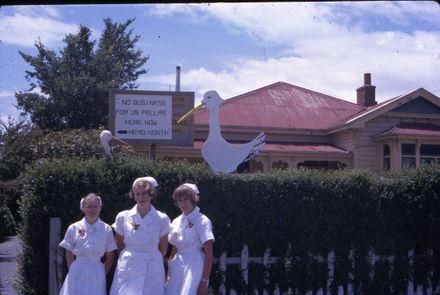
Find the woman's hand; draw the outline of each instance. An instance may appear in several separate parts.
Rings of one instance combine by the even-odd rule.
[[[204,243],[203,247],[205,255],[204,264],[204,268],[202,274],[202,279],[199,284],[198,288],[197,295],[207,295],[208,293],[209,278],[212,266],[213,260],[213,240],[209,240]]]
[[[197,295],[207,295],[208,293],[208,282],[201,280],[203,281],[200,281],[197,292]]]
[[[68,268],[69,269],[75,258],[74,254],[70,251],[66,249],[65,253],[66,259],[67,264]]]
[[[125,248],[124,237],[117,233],[115,233],[115,239],[117,247],[117,254],[119,257],[120,252]]]
[[[160,238],[159,245],[159,250],[161,253],[163,258],[165,256],[168,248],[168,234],[166,234]]]

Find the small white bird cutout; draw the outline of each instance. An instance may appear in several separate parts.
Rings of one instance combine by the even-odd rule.
[[[114,143],[119,144],[125,145],[129,145],[128,143],[114,136],[113,136],[111,132],[107,130],[103,130],[100,134],[100,138],[101,144],[103,147],[105,156],[109,159],[112,159],[112,156],[110,148],[110,144]]]

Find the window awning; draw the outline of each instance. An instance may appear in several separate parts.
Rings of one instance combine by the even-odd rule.
[[[392,128],[391,128],[384,132],[373,137],[376,140],[382,140],[392,138],[399,138],[403,137],[408,138],[425,138],[436,139],[440,140],[440,126],[429,124],[400,124]]]

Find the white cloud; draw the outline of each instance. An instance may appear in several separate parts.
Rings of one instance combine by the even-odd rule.
[[[9,116],[14,117],[18,117],[20,112],[16,109],[15,104],[16,106],[16,100],[13,91],[6,90],[2,90],[1,92],[0,90],[0,115],[2,118],[6,118]]]
[[[40,7],[44,12],[46,14],[51,17],[56,18],[60,18],[61,16],[61,14],[58,9],[53,6],[46,6],[44,5]]]
[[[0,121],[4,122],[8,122],[10,117],[10,115],[0,115]]]
[[[261,59],[250,57],[224,57],[223,69],[218,71],[209,70],[209,65],[193,69],[187,60],[176,63],[182,65],[181,82],[183,91],[196,91],[196,100],[207,90],[217,89],[222,97],[229,98],[276,82],[282,81],[354,102],[357,88],[363,84],[363,73],[372,72],[372,82],[376,86],[377,100],[381,101],[423,87],[440,97],[440,17],[440,6],[431,1],[370,2],[315,3],[308,2],[280,3],[232,3],[148,5],[150,16],[167,17],[181,16],[193,23],[219,21],[231,32],[246,33],[265,48],[273,48],[273,54]],[[50,7],[40,7],[36,10],[27,8],[22,9],[13,16],[1,16],[0,21],[0,39],[5,43],[11,43],[23,46],[32,46],[38,35],[48,47],[59,43],[66,34],[78,32],[78,25],[61,23],[59,11]],[[146,84],[155,83],[146,89],[174,89],[175,75],[154,75],[150,73],[140,80],[141,88]],[[94,30],[94,39],[99,34]]]
[[[199,22],[208,21],[209,13],[202,12],[204,7],[210,8],[211,4],[155,4],[157,5],[148,6],[147,15],[150,16],[154,16],[162,18],[168,17],[172,17],[174,15],[181,15],[191,19],[191,21],[195,23]]]
[[[59,17],[59,12],[54,7],[44,6],[19,6],[15,14],[9,16],[3,15],[0,19],[0,38],[3,43],[28,47],[32,47],[38,38],[47,46],[50,47],[59,44],[65,36],[66,34],[78,32],[78,26],[74,24],[68,24],[56,19]]]
[[[182,85],[201,93],[210,89],[217,89],[223,97],[231,97],[278,81],[282,81],[355,102],[356,89],[363,84],[363,73],[372,72],[373,85],[376,85],[377,100],[381,101],[422,87],[439,95],[440,75],[440,25],[439,20],[440,6],[431,2],[388,2],[320,3],[215,3],[210,5],[184,6],[191,10],[190,14],[210,15],[234,30],[241,30],[263,43],[266,47],[281,46],[284,56],[269,57],[263,60],[251,59],[235,59],[226,64],[222,71],[216,72],[204,68],[190,69],[182,72]],[[174,75],[146,77],[148,81],[170,85],[174,83]],[[168,16],[179,11],[179,6],[164,6],[161,13]],[[423,22],[426,18],[438,30],[424,29]],[[372,28],[365,17],[371,21],[374,16],[376,22]],[[396,24],[402,24],[406,27],[398,30]],[[413,26],[408,30],[409,21]]]
[[[12,97],[16,94],[15,93],[14,91],[6,90],[0,90],[0,98],[7,97]]]
[[[58,18],[62,17],[60,12],[56,7],[47,5],[34,5],[26,6],[28,5],[24,5],[22,6],[16,6],[15,9],[19,14],[25,15],[33,17],[36,17],[44,15],[48,17],[54,18]]]
[[[439,5],[434,1],[373,1],[369,2],[347,2],[339,4],[346,9],[347,17],[359,19],[359,18],[370,19],[369,17],[373,16],[386,18],[389,22],[404,26],[408,26],[415,21],[421,21],[438,25],[440,24],[438,16]]]

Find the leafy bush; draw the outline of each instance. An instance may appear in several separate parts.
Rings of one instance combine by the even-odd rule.
[[[269,246],[272,255],[293,260],[293,268],[289,271],[285,271],[282,260],[270,268],[270,278],[276,278],[284,292],[289,285],[295,285],[300,291],[313,290],[325,285],[328,275],[326,263],[313,262],[309,255],[320,255],[325,258],[332,249],[335,254],[336,271],[329,292],[336,294],[338,285],[346,282],[349,271],[354,273],[354,293],[373,294],[383,294],[385,288],[392,287],[396,294],[406,291],[409,268],[407,251],[414,250],[414,283],[427,286],[428,275],[433,286],[440,282],[439,270],[440,254],[440,196],[440,167],[422,167],[418,169],[378,177],[361,170],[343,170],[330,173],[304,170],[290,171],[277,171],[249,174],[214,174],[204,165],[190,165],[184,162],[165,162],[116,157],[113,161],[97,160],[59,160],[32,166],[22,177],[23,193],[20,210],[23,220],[19,232],[24,245],[22,254],[19,260],[20,290],[22,294],[47,294],[48,232],[49,217],[60,216],[63,226],[61,235],[70,223],[80,219],[79,199],[88,192],[95,192],[101,195],[104,205],[100,218],[107,223],[113,222],[117,212],[133,207],[134,202],[128,198],[128,192],[134,179],[139,176],[152,175],[159,181],[158,197],[153,202],[158,209],[167,213],[172,220],[180,213],[171,199],[172,191],[180,184],[186,182],[196,182],[201,193],[201,209],[213,222],[215,238],[214,253],[217,258],[224,252],[229,256],[239,256],[244,243],[249,245],[249,256],[261,256]],[[251,293],[253,288],[263,289],[262,269],[259,265],[249,268],[249,286],[244,285],[240,277],[240,269],[228,265],[227,289]],[[379,263],[371,279],[367,257],[372,248],[381,256],[394,255],[394,273],[389,277],[387,264]],[[211,285],[218,290],[221,274],[216,264],[211,277]],[[354,249],[355,263],[353,270],[348,255]],[[427,248],[432,250],[432,256],[425,255]]]
[[[12,179],[16,178],[26,165],[32,162],[36,158],[31,147],[31,143],[38,139],[42,135],[42,131],[38,128],[33,127],[30,123],[23,120],[16,121],[10,117],[7,122],[0,121],[0,179],[3,180]]]
[[[22,120],[17,122],[11,119],[7,122],[0,121],[0,179],[4,180],[15,179],[26,166],[35,162],[40,162],[63,158],[96,159],[104,157],[103,149],[100,142],[99,135],[103,129],[65,129],[61,131],[52,131],[48,130],[44,131],[28,122]],[[112,146],[112,153],[118,155],[134,155],[134,151],[131,147],[121,146]]]
[[[104,157],[103,149],[100,143],[99,136],[102,129],[92,129],[86,130],[80,129],[76,129],[57,131],[44,131],[28,122],[24,120],[16,121],[10,118],[7,123],[0,121],[0,189],[2,193],[8,199],[5,205],[13,215],[14,219],[19,223],[21,219],[17,212],[17,201],[20,194],[19,189],[19,183],[14,181],[25,168],[28,165],[35,163],[40,163],[60,158],[97,159]],[[112,153],[115,155],[133,155],[134,152],[131,147],[121,146],[112,146]]]

